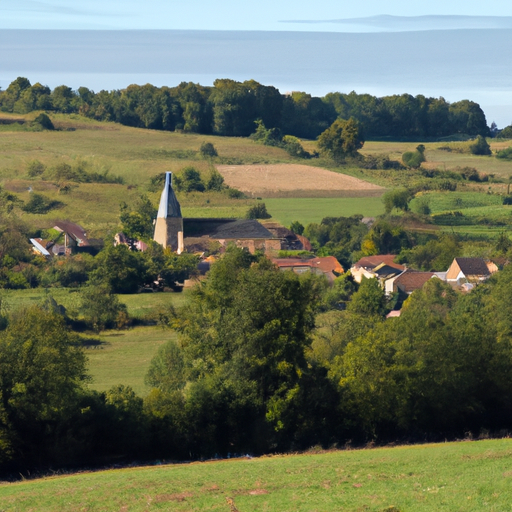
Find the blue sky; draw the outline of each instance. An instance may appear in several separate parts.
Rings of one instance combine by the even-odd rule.
[[[469,0],[432,0],[419,2],[412,0],[357,0],[316,0],[261,0],[250,2],[235,0],[179,0],[122,0],[90,0],[83,2],[64,0],[0,0],[0,28],[48,29],[167,29],[230,30],[290,30],[335,31],[348,30],[333,23],[300,24],[280,22],[286,20],[327,20],[363,17],[383,14],[407,16],[434,15],[512,16],[512,2],[508,0],[495,0],[488,2]]]

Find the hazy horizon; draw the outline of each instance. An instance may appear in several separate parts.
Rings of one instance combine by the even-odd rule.
[[[164,30],[107,31],[75,30],[0,30],[0,86],[5,89],[17,76],[26,76],[32,83],[40,82],[53,88],[65,84],[75,89],[85,86],[96,91],[103,89],[122,89],[133,83],[174,86],[185,80],[211,86],[215,78],[229,78],[240,81],[254,79],[266,85],[272,85],[284,92],[300,90],[320,97],[332,91],[368,93],[378,96],[405,93],[437,97],[442,96],[451,102],[468,99],[478,102],[484,110],[489,124],[494,120],[500,128],[512,123],[512,48],[510,44],[512,29],[484,29],[407,32],[347,33],[312,32]]]

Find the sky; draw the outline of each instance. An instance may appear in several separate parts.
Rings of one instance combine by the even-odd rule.
[[[490,2],[471,0],[431,0],[427,1],[403,0],[322,0],[261,0],[251,2],[236,0],[143,0],[90,0],[86,1],[52,0],[0,0],[0,29],[163,29],[218,30],[353,31],[357,29],[330,22],[309,24],[305,23],[290,23],[289,20],[332,20],[380,15],[411,16],[433,15],[512,16],[512,2],[508,0],[494,0]]]

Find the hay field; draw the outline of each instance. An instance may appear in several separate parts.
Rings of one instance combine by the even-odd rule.
[[[218,165],[217,168],[229,186],[236,188],[251,196],[268,197],[373,197],[382,195],[384,188],[354,177],[320,168],[301,164],[283,164],[229,165]]]

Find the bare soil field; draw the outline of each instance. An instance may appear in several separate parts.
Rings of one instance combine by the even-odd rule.
[[[360,197],[381,196],[385,188],[364,181],[354,177],[311,166],[299,164],[270,164],[268,165],[219,165],[217,168],[229,186],[238,189],[251,196],[268,197]]]

